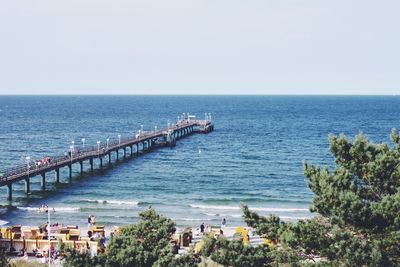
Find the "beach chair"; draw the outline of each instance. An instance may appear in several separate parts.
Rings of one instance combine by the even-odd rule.
[[[197,254],[201,251],[201,249],[204,245],[205,241],[204,243],[204,240],[201,240],[200,242],[196,244],[194,250],[196,255]]]
[[[49,246],[50,244],[49,240],[37,240],[37,245],[38,249],[41,249],[43,251],[47,251],[49,250]]]
[[[31,233],[31,237],[35,237],[35,239],[40,232],[39,228],[32,228],[30,229]]]
[[[13,240],[12,243],[12,248],[17,252],[23,250],[24,250],[24,240],[20,239],[16,239],[18,240]]]
[[[105,236],[105,226],[103,225],[93,225],[92,228],[92,232],[94,236],[97,232],[98,233],[103,237]]]
[[[22,231],[22,235],[23,239],[31,239],[32,235],[31,234],[31,230],[29,229],[30,230],[26,230]]]
[[[35,256],[35,253],[34,252],[37,248],[37,240],[33,239],[26,239],[25,242],[25,249],[27,252],[29,257],[30,256]]]
[[[88,248],[87,243],[86,241],[75,241],[75,249],[79,250],[79,251],[83,252],[87,251]]]
[[[12,243],[11,245],[11,240],[9,239],[1,239],[0,242],[0,247],[4,248],[5,251],[10,251],[11,247]]]
[[[11,229],[8,227],[4,227],[2,228],[1,229],[1,235],[3,239],[12,239]]]
[[[66,238],[67,234],[61,234],[58,233],[51,235],[58,240],[61,239],[62,240],[66,240]]]
[[[59,226],[51,226],[50,229],[50,234],[58,233],[57,232],[59,228],[57,227]]]
[[[80,238],[80,230],[76,229],[70,229],[69,232],[70,233],[66,235],[67,239],[67,240],[71,240],[78,241]]]

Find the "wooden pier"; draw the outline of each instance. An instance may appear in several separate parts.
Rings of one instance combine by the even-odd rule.
[[[163,146],[174,146],[176,141],[194,133],[207,133],[214,130],[214,126],[209,116],[204,120],[193,120],[189,117],[179,119],[176,124],[168,124],[168,128],[146,132],[141,130],[136,134],[128,138],[121,139],[121,135],[117,140],[108,140],[104,143],[97,142],[96,146],[82,148],[78,149],[73,146],[70,147],[70,152],[66,155],[48,157],[45,163],[38,166],[37,162],[28,160],[26,165],[22,165],[11,168],[0,170],[0,186],[7,186],[8,190],[7,200],[12,200],[12,184],[19,181],[24,180],[25,184],[25,193],[29,195],[30,189],[30,179],[37,175],[41,175],[41,189],[44,190],[46,183],[46,175],[50,172],[54,172],[54,182],[59,184],[60,178],[60,169],[67,166],[69,170],[69,178],[72,179],[72,165],[78,163],[80,166],[80,174],[82,175],[84,171],[83,165],[84,161],[88,161],[90,165],[90,170],[94,171],[94,160],[98,160],[101,168],[103,165],[103,159],[108,159],[108,163],[111,165],[112,153],[115,153],[117,162],[119,159],[120,151],[123,151],[123,157],[127,159],[127,152],[130,152],[128,156],[133,157],[149,151],[153,148]]]

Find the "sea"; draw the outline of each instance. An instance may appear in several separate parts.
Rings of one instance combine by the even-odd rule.
[[[216,130],[207,134],[194,134],[178,141],[174,148],[161,148],[136,158],[126,159],[101,168],[96,160],[96,170],[92,173],[88,172],[89,164],[84,162],[85,174],[80,176],[78,163],[73,169],[73,179],[69,181],[67,168],[61,169],[61,183],[54,184],[54,173],[47,173],[46,190],[40,190],[40,176],[31,177],[31,194],[25,195],[23,181],[13,184],[13,201],[7,201],[7,187],[0,187],[0,224],[7,225],[18,224],[36,226],[47,222],[48,214],[37,212],[40,205],[45,204],[56,212],[51,212],[51,221],[67,225],[85,226],[89,215],[95,216],[97,223],[110,227],[138,222],[140,212],[151,206],[161,214],[175,221],[178,227],[197,226],[201,224],[219,225],[224,217],[228,226],[244,225],[240,205],[245,204],[261,215],[277,214],[284,221],[296,221],[317,215],[309,211],[314,196],[307,185],[307,180],[303,174],[303,161],[322,166],[335,166],[329,149],[328,134],[338,135],[342,133],[352,139],[361,132],[367,135],[374,143],[389,142],[392,128],[399,127],[400,115],[400,96],[297,96],[159,95],[51,96],[39,95],[35,96],[0,96],[0,169],[25,164],[25,158],[38,159],[64,154],[74,140],[75,149],[81,147],[83,137],[86,146],[95,145],[97,141],[117,140],[119,134],[123,137],[133,136],[143,126],[143,130],[150,131],[156,126],[160,129],[177,120],[183,113],[195,115],[197,119],[203,119],[206,113],[210,113]]]

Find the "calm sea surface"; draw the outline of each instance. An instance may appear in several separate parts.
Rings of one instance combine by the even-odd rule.
[[[246,203],[263,215],[275,213],[285,220],[295,220],[312,216],[308,210],[313,196],[307,186],[303,173],[302,160],[321,165],[332,164],[327,137],[329,133],[343,133],[351,137],[362,131],[374,142],[389,142],[390,129],[399,127],[400,113],[400,97],[394,96],[181,96],[0,96],[0,168],[23,164],[26,156],[36,159],[65,153],[73,139],[77,147],[85,137],[87,145],[95,145],[97,140],[105,142],[106,138],[117,139],[117,135],[127,136],[135,134],[142,124],[145,130],[153,130],[156,124],[159,128],[167,126],[167,120],[174,122],[177,116],[185,112],[196,114],[198,118],[204,118],[204,112],[212,112],[216,131],[206,135],[196,134],[179,141],[175,148],[163,148],[82,177],[78,173],[78,163],[74,168],[74,177],[72,183],[68,183],[67,167],[61,172],[61,184],[55,186],[53,173],[47,173],[46,191],[40,191],[40,176],[32,177],[31,182],[31,194],[25,197],[23,181],[13,185],[13,202],[6,201],[6,187],[0,188],[0,220],[11,224],[38,225],[47,222],[46,214],[35,212],[43,202],[56,209],[51,221],[75,225],[85,225],[88,215],[95,215],[98,223],[110,226],[137,222],[140,211],[151,205],[161,213],[173,219],[179,225],[219,224],[224,216],[229,226],[243,224],[239,207],[240,202]],[[85,170],[89,167],[86,161]]]

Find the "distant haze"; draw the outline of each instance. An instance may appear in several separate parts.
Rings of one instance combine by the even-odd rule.
[[[24,0],[20,1],[2,1],[0,8],[0,94],[400,94],[400,1],[340,0],[256,0],[252,1],[224,0],[70,0],[66,1],[42,0]]]

